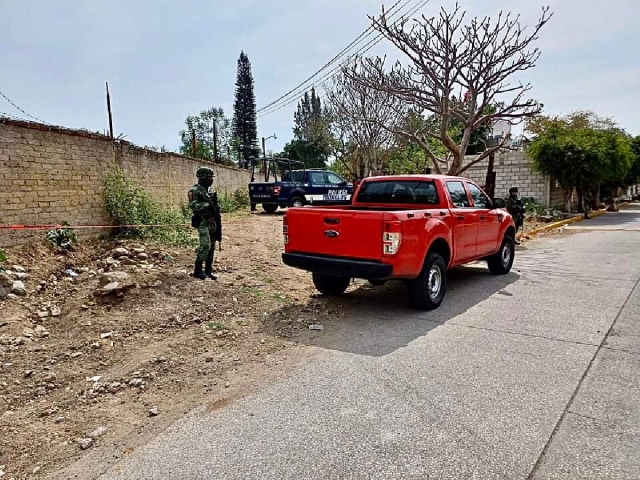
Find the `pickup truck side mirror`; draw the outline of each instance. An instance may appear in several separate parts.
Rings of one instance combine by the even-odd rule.
[[[506,208],[506,203],[504,199],[502,198],[493,198],[492,200],[492,204],[493,208]]]

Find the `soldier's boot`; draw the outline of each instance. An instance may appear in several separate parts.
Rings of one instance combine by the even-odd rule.
[[[194,272],[193,273],[193,277],[201,280],[205,280],[207,277],[203,271],[202,262],[200,261],[196,261],[195,264]]]
[[[209,278],[213,280],[217,280],[218,276],[214,273],[213,272],[213,258],[207,258],[205,261],[205,266],[204,275]]]

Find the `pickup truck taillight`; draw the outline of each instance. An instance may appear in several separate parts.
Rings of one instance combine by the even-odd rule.
[[[279,196],[281,191],[281,187],[280,186],[277,186],[273,187],[273,193],[275,196]]]
[[[288,245],[288,219],[286,215],[283,218],[283,236],[285,246],[287,243]]]
[[[395,221],[393,222],[387,222],[384,224],[383,241],[383,255],[395,255],[398,251],[400,247],[402,237],[401,228],[401,222]]]

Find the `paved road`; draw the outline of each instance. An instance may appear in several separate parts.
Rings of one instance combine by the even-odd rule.
[[[361,289],[343,307],[349,314],[347,319],[325,321],[326,331],[310,334],[300,341],[318,346],[319,352],[282,381],[216,412],[187,416],[151,443],[105,473],[103,479],[333,479],[640,478],[640,231],[640,206],[632,210],[591,220],[588,231],[580,231],[588,222],[575,225],[576,231],[550,236],[521,248],[512,274],[499,278],[489,276],[482,265],[455,270],[445,304],[434,313],[415,312],[406,308],[403,290],[391,286],[380,289]]]

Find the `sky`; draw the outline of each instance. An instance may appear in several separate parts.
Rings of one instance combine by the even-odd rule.
[[[370,26],[368,15],[379,14],[382,4],[379,0],[236,0],[232,2],[219,0],[112,0],[105,2],[82,0],[30,1],[0,0],[0,91],[25,112],[52,124],[104,133],[108,127],[104,81],[110,84],[115,133],[137,144],[179,149],[179,133],[187,116],[213,106],[222,107],[231,118],[237,62],[240,52],[245,51],[251,60],[258,109],[266,105],[303,82]],[[535,44],[543,51],[536,67],[513,80],[532,83],[531,96],[545,104],[545,114],[565,114],[575,110],[593,110],[599,115],[612,117],[633,136],[640,132],[640,1],[634,0],[509,0],[457,0],[470,16],[496,15],[501,9],[522,15],[522,25],[534,25],[543,5],[549,6],[554,15]],[[259,137],[278,136],[267,141],[267,150],[280,151],[291,138],[295,102],[275,112],[258,118]],[[403,60],[403,56],[384,40],[367,53]],[[418,12],[431,17],[441,8],[451,9],[456,1],[432,0]],[[21,117],[26,116],[0,96],[0,112]],[[385,1],[387,10],[396,1]]]

